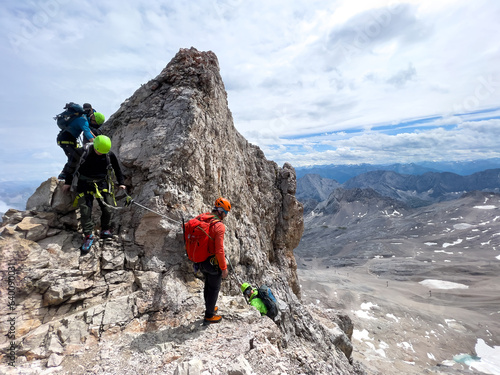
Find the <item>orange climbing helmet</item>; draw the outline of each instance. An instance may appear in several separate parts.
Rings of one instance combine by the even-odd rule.
[[[214,206],[216,207],[214,208],[221,208],[227,213],[231,210],[231,206],[230,201],[222,197],[219,197],[215,202]]]

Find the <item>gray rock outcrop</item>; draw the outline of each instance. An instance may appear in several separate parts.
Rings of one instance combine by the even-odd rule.
[[[89,255],[80,256],[81,236],[78,232],[78,212],[71,207],[72,198],[61,193],[61,184],[53,178],[43,183],[28,203],[26,211],[9,210],[5,215],[0,229],[2,296],[7,296],[8,268],[16,269],[11,283],[15,286],[14,309],[9,312],[7,301],[0,306],[2,331],[9,326],[9,316],[16,318],[14,337],[1,336],[0,347],[3,358],[8,359],[11,341],[15,343],[16,366],[29,370],[44,365],[68,373],[124,373],[137,367],[137,373],[218,373],[237,374],[270,373],[350,374],[363,372],[351,360],[352,322],[347,318],[319,312],[302,305],[293,249],[298,245],[303,231],[302,206],[295,197],[296,181],[294,168],[289,163],[281,167],[266,159],[259,148],[248,143],[234,128],[216,56],[211,52],[199,52],[192,48],[181,50],[158,76],[138,89],[103,126],[103,131],[112,138],[113,150],[121,161],[129,190],[136,204],[114,211],[114,239],[97,241]],[[223,283],[218,306],[225,318],[221,324],[202,329],[203,283],[193,272],[182,245],[181,220],[209,210],[218,196],[229,198],[233,208],[226,220],[225,246],[231,276]],[[239,292],[241,281],[270,285],[280,300],[280,315],[274,322],[247,305]],[[13,374],[14,369],[4,366],[1,370]],[[118,205],[123,206],[123,197],[118,193]],[[96,206],[94,218],[100,217]]]
[[[322,177],[318,174],[307,174],[297,180],[297,188],[296,197],[304,205],[304,215],[306,215],[310,212],[321,202],[327,199],[335,189],[341,186],[338,182],[332,179]]]

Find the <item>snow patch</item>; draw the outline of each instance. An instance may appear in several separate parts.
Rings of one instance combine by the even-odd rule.
[[[438,280],[431,279],[427,279],[420,282],[418,283],[420,284],[427,287],[434,289],[467,289],[470,287],[466,285],[453,282]]]
[[[377,307],[379,306],[370,302],[366,302],[361,304],[361,310],[355,311],[354,314],[360,318],[365,319],[372,320],[376,319],[372,316],[371,316],[369,312],[372,307]]]
[[[370,320],[375,320],[375,318],[369,314],[369,312],[363,310],[359,310],[354,312],[354,314],[360,318]]]
[[[398,318],[392,314],[388,314],[390,313],[386,314],[386,317],[393,319],[397,322],[399,322],[399,318]]]
[[[430,246],[437,245],[437,243],[433,242],[427,242],[423,244],[426,244],[424,245]]]
[[[466,241],[467,239],[468,241],[474,239],[479,238],[479,235],[472,237],[466,237]]]
[[[444,361],[442,365],[451,366],[456,363],[462,363],[480,372],[487,374],[500,374],[500,346],[489,347],[483,339],[478,339],[475,347],[476,357],[468,354],[461,354],[453,356],[453,361]]]
[[[444,248],[448,248],[447,247],[456,245],[462,243],[463,240],[462,239],[458,239],[452,243],[444,243],[442,247]]]
[[[364,329],[361,331],[354,329],[353,332],[353,338],[359,341],[368,340],[373,340],[373,339],[369,337],[369,332],[365,329]]]
[[[466,223],[459,223],[461,224],[456,224],[452,227],[455,227],[453,228],[458,230],[469,229],[471,227],[473,227],[473,225]]]
[[[444,250],[436,250],[433,252],[438,253],[444,253],[449,255],[453,255],[455,253],[451,252],[448,252]]]
[[[399,212],[396,210],[394,210],[394,211],[390,213],[386,210],[383,210],[382,213],[383,214],[388,217],[402,217],[403,215]]]
[[[455,363],[453,360],[446,360],[442,362],[442,365],[449,367],[453,367]]]
[[[361,309],[364,310],[369,310],[373,307],[377,307],[379,306],[370,302],[366,302],[368,303],[362,303],[361,305]]]
[[[406,350],[406,351],[410,351],[410,350],[415,353],[415,349],[414,351],[412,344],[407,342],[401,342],[403,343],[398,343],[397,346]]]
[[[357,340],[365,344],[372,350],[377,354],[382,357],[386,358],[386,356],[385,349],[389,349],[389,345],[382,341],[380,341],[378,350],[375,345],[372,341],[374,341],[374,339],[369,337],[369,332],[365,329],[361,330],[363,331],[353,330],[353,336],[352,334],[353,339]]]
[[[486,210],[496,209],[497,207],[493,205],[485,205],[481,206],[474,206],[473,208],[481,209]]]

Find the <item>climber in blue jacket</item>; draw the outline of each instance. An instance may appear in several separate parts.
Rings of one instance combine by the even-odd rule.
[[[94,135],[91,131],[86,116],[82,115],[83,116],[76,117],[63,129],[59,133],[57,137],[57,143],[63,150],[68,159],[61,173],[59,174],[58,179],[63,180],[68,176],[70,166],[78,157],[75,150],[78,146],[77,140],[83,131],[84,138],[91,142],[95,139]]]

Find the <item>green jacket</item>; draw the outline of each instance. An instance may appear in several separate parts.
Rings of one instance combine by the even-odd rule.
[[[261,314],[262,315],[266,315],[267,313],[267,309],[264,303],[261,299],[257,297],[258,292],[256,288],[252,289],[252,293],[249,298],[249,301],[250,305],[254,306]]]

